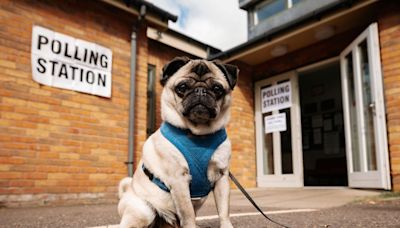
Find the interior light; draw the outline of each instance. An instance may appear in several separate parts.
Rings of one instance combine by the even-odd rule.
[[[332,37],[335,33],[335,28],[333,26],[327,25],[328,26],[323,26],[319,28],[316,29],[315,34],[315,38],[318,40],[323,40]]]
[[[274,47],[270,52],[271,56],[276,57],[282,56],[286,54],[288,51],[288,47],[285,45],[278,45]]]

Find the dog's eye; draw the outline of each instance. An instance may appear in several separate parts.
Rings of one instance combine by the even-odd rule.
[[[223,95],[224,91],[223,87],[219,85],[214,85],[212,88],[212,90],[215,94],[217,97]]]
[[[184,95],[184,94],[189,88],[187,84],[185,83],[181,83],[183,84],[180,84],[177,86],[175,88],[176,93],[181,96]]]

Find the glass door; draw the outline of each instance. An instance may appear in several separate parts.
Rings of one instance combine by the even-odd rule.
[[[350,187],[367,188],[376,188],[391,189],[389,167],[386,123],[380,57],[379,41],[377,23],[371,25],[350,44],[340,55],[344,115],[346,144],[346,148],[348,167],[348,178]]]
[[[302,153],[301,144],[301,134],[298,87],[297,75],[293,72],[285,74],[257,82],[255,86],[256,133],[257,167],[257,182],[259,187],[303,187]]]

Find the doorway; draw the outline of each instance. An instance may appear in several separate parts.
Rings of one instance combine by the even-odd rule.
[[[301,135],[299,103],[298,84],[296,72],[292,71],[270,78],[256,82],[255,87],[256,134],[257,164],[257,182],[259,187],[303,187],[302,163],[301,152]]]
[[[340,61],[336,61],[299,73],[298,79],[299,81],[301,116],[304,180],[304,186],[347,186],[348,182],[343,115],[342,103]]]
[[[255,96],[255,117],[257,168],[257,183],[259,187],[291,187],[314,186],[347,186],[355,188],[368,188],[391,189],[387,138],[385,106],[380,60],[379,40],[377,23],[373,23],[346,48],[341,53],[339,58],[333,58],[256,82],[254,90]]]

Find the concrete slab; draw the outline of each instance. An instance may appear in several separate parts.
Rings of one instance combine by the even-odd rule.
[[[273,208],[280,209],[321,209],[341,206],[356,200],[372,196],[376,196],[384,191],[368,190],[363,190],[337,187],[327,188],[316,188],[307,187],[303,188],[287,188],[273,189],[263,188],[247,189],[249,193],[260,207],[264,209],[269,209]],[[232,190],[230,202],[232,213],[255,211],[254,207],[250,203],[239,190]],[[209,215],[217,213],[215,209],[214,200],[211,193],[210,196],[207,200],[203,208],[199,212],[199,216]]]
[[[250,190],[251,195],[255,198],[260,206],[266,207],[289,208],[327,208],[340,206],[364,197],[379,195],[382,191],[364,190],[345,188],[309,188],[271,189],[259,188]],[[248,201],[239,190],[233,190],[231,198],[231,206],[241,206],[250,204]]]

